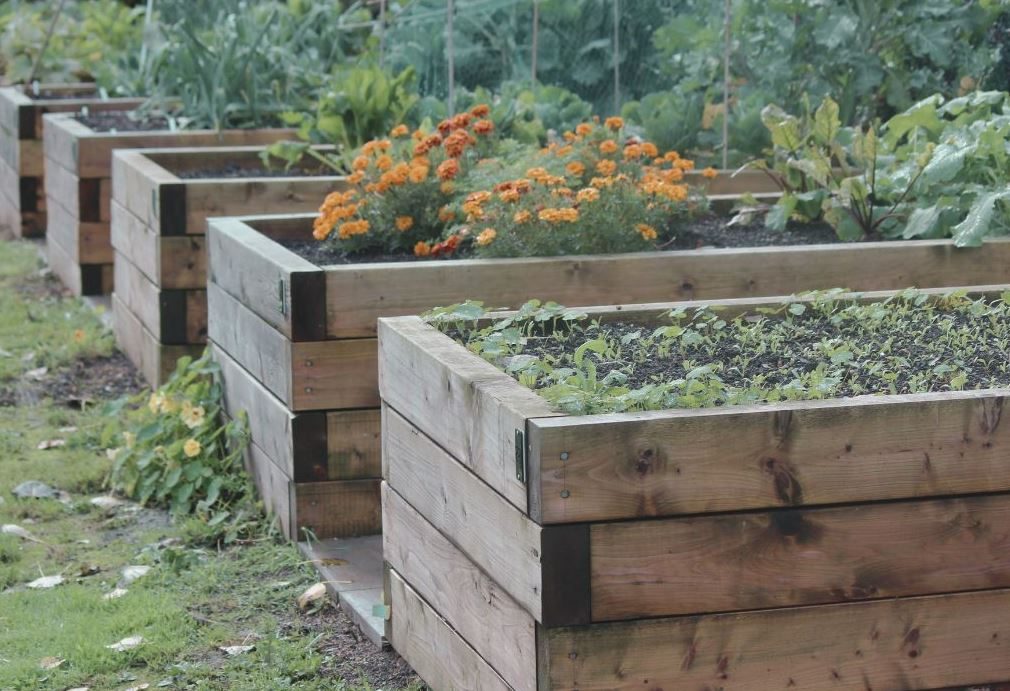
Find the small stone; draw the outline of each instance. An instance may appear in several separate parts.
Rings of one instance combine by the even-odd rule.
[[[247,653],[255,650],[255,645],[240,645],[236,646],[222,646],[218,648],[229,656],[235,656]]]
[[[50,589],[55,587],[64,583],[64,578],[60,575],[53,575],[55,576],[42,577],[26,584],[26,587],[32,589]]]
[[[118,652],[125,652],[136,648],[144,643],[144,638],[141,636],[133,636],[122,639],[116,643],[105,646],[108,649]]]
[[[46,499],[59,497],[59,491],[40,481],[30,480],[21,483],[14,488],[11,492],[19,499],[32,498]]]
[[[117,599],[124,596],[128,593],[128,590],[124,588],[119,588],[117,587],[108,593],[104,594],[102,599],[108,601],[112,600]]]
[[[131,565],[123,568],[121,572],[121,579],[119,583],[120,587],[126,586],[149,573],[152,567],[141,565]]]

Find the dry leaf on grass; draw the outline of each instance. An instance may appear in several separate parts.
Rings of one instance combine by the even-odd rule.
[[[126,589],[118,587],[103,596],[103,600],[114,600],[126,595],[129,591]]]
[[[141,636],[131,636],[123,639],[113,644],[105,646],[108,649],[118,652],[125,652],[136,648],[144,643],[144,638]]]
[[[327,593],[325,584],[320,582],[313,585],[303,592],[297,599],[297,603],[300,609],[305,609],[314,604],[319,602],[325,598]]]
[[[39,667],[43,670],[50,670],[55,669],[62,665],[65,661],[64,659],[56,657],[46,657],[40,660]]]
[[[64,447],[66,445],[66,441],[62,439],[51,439],[42,441],[36,446],[37,450],[47,450]]]
[[[218,649],[230,656],[235,656],[250,652],[256,649],[254,645],[239,645],[237,646],[222,646]]]
[[[55,575],[53,576],[42,577],[26,584],[26,587],[32,589],[51,589],[64,583],[64,578],[60,575]]]

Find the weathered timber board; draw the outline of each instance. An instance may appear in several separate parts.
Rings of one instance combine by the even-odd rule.
[[[544,631],[540,688],[575,691],[654,688],[679,689],[719,689],[723,691],[780,691],[784,689],[862,691],[867,689],[916,690],[955,686],[975,686],[1006,679],[1008,668],[1010,590],[1000,590],[744,613],[648,620]]]
[[[153,386],[157,386],[167,381],[175,369],[178,359],[184,356],[199,357],[204,347],[195,345],[183,346],[162,344],[145,328],[141,322],[114,293],[112,299],[114,330],[120,348],[136,366],[146,381]]]
[[[416,318],[383,319],[380,325],[380,388],[383,400],[425,433],[521,511],[526,513],[528,506],[526,482],[517,475],[517,439],[521,458],[527,418],[555,415],[546,401],[482,359],[471,355],[455,342]]]
[[[47,241],[47,258],[51,270],[72,293],[79,296],[106,295],[112,291],[113,283],[113,264],[87,265],[82,265],[72,258],[68,251],[55,242]]]
[[[471,689],[483,691],[511,691],[511,687],[408,585],[392,570],[387,575],[390,600],[396,603],[396,611],[390,621],[389,640],[398,653],[412,666],[431,688],[440,690]]]
[[[204,236],[163,236],[145,225],[142,221],[119,204],[112,201],[111,240],[114,250],[125,257],[156,285],[164,289],[204,289],[206,285],[206,261],[205,240]]]
[[[305,530],[318,538],[341,537],[353,537],[380,533],[382,529],[380,487],[381,479],[332,481],[293,484],[293,495],[296,503],[297,539],[306,539]]]
[[[52,200],[47,212],[47,243],[60,245],[72,260],[79,264],[112,264],[114,255],[109,236],[108,224],[97,222],[80,222],[72,213],[56,200]]]
[[[384,482],[382,495],[383,517],[383,555],[390,567],[405,579],[410,585],[510,686],[518,691],[536,691],[536,625],[531,615],[527,612],[392,489]],[[394,619],[400,602],[390,602]]]
[[[802,509],[591,525],[590,532],[592,619],[602,621],[726,611],[736,611],[1010,587],[1010,494],[813,509]]]
[[[530,421],[530,475],[540,499],[532,514],[543,523],[592,521],[711,512],[948,495],[965,493],[1010,491],[1010,425],[1001,424],[1007,390],[889,396],[862,396],[856,398],[705,409],[538,419]]]
[[[377,380],[377,343],[375,339],[353,339],[340,341],[292,342],[212,282],[208,284],[209,320],[209,336],[269,390],[294,411],[377,408],[379,404]]]
[[[115,257],[114,283],[120,299],[158,341],[166,345],[198,345],[207,342],[207,311],[206,290],[162,290],[124,257],[119,255]]]

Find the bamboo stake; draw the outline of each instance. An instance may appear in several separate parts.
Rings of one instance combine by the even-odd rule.
[[[535,85],[537,81],[538,40],[539,26],[539,0],[533,0],[533,6],[532,44],[531,49],[531,82]]]
[[[385,30],[386,0],[380,0],[379,21],[379,66],[380,68],[384,67]]]
[[[453,31],[454,11],[454,0],[447,0],[447,41],[446,45],[448,68],[448,112],[450,116],[455,115],[455,100],[454,69],[455,63],[454,58]]]
[[[724,110],[722,124],[722,169],[728,169],[729,130],[728,125],[730,110],[730,74],[731,36],[732,0],[725,0],[724,11],[724,35],[723,76],[724,80],[723,87],[723,100]]]
[[[63,12],[66,0],[60,0],[60,1],[53,18],[48,28],[44,41],[26,83],[31,84],[35,79],[49,45],[57,24]]]
[[[614,82],[614,114],[620,114],[620,44],[619,40],[620,18],[620,0],[613,0],[613,40]]]

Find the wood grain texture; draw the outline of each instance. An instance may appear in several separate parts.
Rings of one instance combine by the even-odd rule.
[[[293,491],[296,508],[296,523],[298,530],[298,539],[305,539],[305,529],[320,539],[339,537],[353,537],[380,533],[382,529],[381,516],[380,479],[367,480],[335,481],[300,483],[294,484]]]
[[[289,539],[297,541],[298,537],[294,528],[292,486],[290,480],[259,446],[254,443],[247,444],[245,455],[245,465],[263,501],[266,511],[278,521],[282,534]]]
[[[198,345],[206,342],[208,322],[206,292],[202,290],[162,290],[122,255],[117,255],[114,269],[115,283],[120,300],[133,312],[156,339],[166,345]]]
[[[964,498],[741,514],[592,525],[591,530],[592,613],[594,621],[760,609],[1010,587],[1010,494]]]
[[[376,478],[381,477],[381,444],[380,411],[376,409],[363,410],[331,411],[326,413],[327,458],[325,465],[326,478],[332,480],[342,480]]]
[[[816,691],[916,690],[978,685],[1005,679],[1007,673],[1010,595],[1008,589],[981,592],[708,616],[659,619],[545,631],[541,687],[559,690],[669,689],[739,691],[781,691],[786,688]]]
[[[898,290],[906,288],[1009,283],[1010,277],[1010,240],[998,239],[976,249],[958,249],[949,241],[908,241],[759,248],[697,250],[551,258],[495,259],[326,266],[327,335],[331,338],[370,336],[379,317],[419,314],[436,306],[458,303],[463,299],[483,300],[487,305],[513,309],[532,298],[549,298],[570,306],[787,295],[808,290],[846,287],[855,290]]]
[[[541,549],[540,528],[391,408],[387,407],[384,419],[383,438],[387,483],[440,532],[448,538],[539,621],[542,614],[542,599],[540,559]]]
[[[449,691],[453,690],[508,691],[512,688],[433,610],[396,572],[390,571],[388,576],[390,601],[393,612],[390,624],[390,642],[400,655],[410,664],[432,689]]]
[[[108,224],[99,222],[84,222],[79,220],[68,210],[52,198],[47,213],[47,242],[60,245],[77,264],[113,264],[113,252]]]
[[[524,513],[528,505],[526,484],[516,476],[516,433],[525,434],[527,418],[554,414],[544,400],[490,364],[470,353],[453,341],[416,318],[383,319],[380,323],[380,388],[383,400],[412,423],[417,425],[438,444]]]
[[[1010,425],[1000,424],[1008,390],[866,397],[701,410],[679,410],[530,420],[531,481],[540,488],[539,518],[543,523],[595,521],[695,513],[798,506],[1010,490]]]
[[[46,249],[47,259],[50,269],[73,294],[78,296],[87,295],[105,295],[111,292],[113,287],[113,264],[93,265],[81,265],[70,256],[67,251],[58,244],[47,240]]]
[[[383,555],[390,567],[403,577],[420,596],[516,691],[536,691],[536,632],[534,619],[513,599],[393,490],[383,482],[382,496],[383,516]]]
[[[210,279],[268,324],[292,340],[321,340],[325,338],[323,280],[322,272],[318,267],[292,253],[270,238],[254,229],[239,219],[216,219],[209,224],[208,245]],[[291,296],[304,294],[297,286],[299,282],[307,284],[311,295],[313,285],[319,287],[312,299],[296,303]]]
[[[144,150],[125,149],[112,152],[112,199],[141,221],[143,225],[154,230],[157,235],[184,235],[184,229],[164,229],[161,222],[159,189],[163,186],[181,186],[182,180],[147,157]]]
[[[185,356],[199,357],[203,350],[203,346],[174,346],[161,344],[143,325],[118,297],[114,292],[110,301],[112,301],[114,330],[119,347],[134,364],[148,383],[154,387],[166,382],[175,369],[178,359]]]
[[[155,284],[164,289],[204,289],[206,284],[206,259],[205,238],[201,236],[163,236],[144,224],[140,219],[117,202],[112,201],[111,239],[114,250],[123,255]]]

